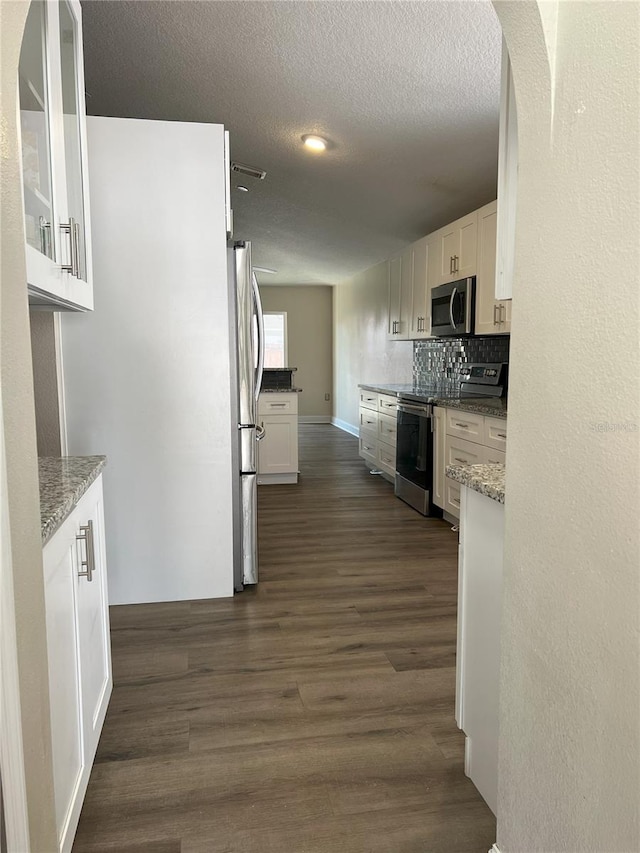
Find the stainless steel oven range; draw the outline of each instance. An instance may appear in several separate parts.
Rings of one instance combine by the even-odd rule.
[[[449,389],[433,386],[414,386],[412,391],[398,393],[395,494],[423,515],[428,516],[441,516],[441,510],[434,505],[432,499],[434,462],[433,419],[434,402],[445,407],[448,401],[454,401],[501,397],[506,395],[508,365],[501,363],[484,363],[480,364],[465,364],[460,369],[461,384],[459,388]]]
[[[440,514],[439,510],[433,506],[431,493],[433,485],[433,406],[431,402],[419,402],[414,399],[400,396],[398,400],[397,415],[397,436],[396,459],[395,494],[423,515]]]

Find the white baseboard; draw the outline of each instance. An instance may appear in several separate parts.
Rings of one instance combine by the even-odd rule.
[[[298,422],[302,424],[327,424],[331,423],[331,416],[315,415],[308,416],[298,416]]]
[[[356,437],[359,437],[359,428],[349,423],[338,418],[332,417],[330,422],[334,426]]]

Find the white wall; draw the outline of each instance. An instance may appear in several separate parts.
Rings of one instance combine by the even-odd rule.
[[[520,162],[516,260],[510,366],[509,441],[507,464],[505,577],[503,602],[498,821],[498,843],[502,853],[628,853],[640,849],[640,661],[639,330],[639,79],[639,16],[637,3],[560,2],[543,4],[548,31],[543,33],[535,3],[496,3],[512,59],[518,109]],[[558,50],[550,64],[545,59],[545,41]],[[555,67],[555,98],[551,98],[552,71]]]
[[[105,513],[110,604],[118,604],[220,597],[233,595],[233,556],[232,443],[238,431],[231,425],[230,338],[224,205],[223,130],[221,125],[88,117],[89,180],[91,189],[95,312],[64,315],[61,330],[69,454],[76,455],[106,454],[109,462],[104,475]]]
[[[412,381],[413,343],[408,341],[388,341],[386,337],[388,310],[388,288],[387,265],[383,262],[334,287],[334,415],[336,419],[357,429],[358,419],[358,383],[403,383]]]
[[[32,310],[30,314],[31,347],[33,370],[38,456],[61,456],[61,440],[57,369],[58,365],[58,355],[56,346],[55,313],[50,311]]]
[[[325,401],[325,394],[332,395],[333,377],[333,351],[332,286],[268,286],[261,283],[260,288],[264,311],[287,311],[288,349],[288,366],[299,368],[293,377],[295,385],[304,389],[299,396],[299,416],[303,419],[317,418],[328,422],[332,413],[332,400]]]

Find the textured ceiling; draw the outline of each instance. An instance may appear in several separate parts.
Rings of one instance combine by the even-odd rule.
[[[260,277],[264,283],[335,283],[387,257],[419,237],[495,197],[496,184],[501,30],[489,0],[400,2],[346,0],[274,0],[208,0],[204,2],[140,0],[87,0],[83,1],[87,102],[90,114],[156,119],[223,123],[231,133],[232,159],[267,170],[265,181],[242,177],[232,181],[236,238],[253,240],[255,265],[277,269],[277,275]],[[302,133],[325,135],[332,147],[322,155],[307,154],[300,142]],[[249,194],[234,189],[238,182],[249,186]]]

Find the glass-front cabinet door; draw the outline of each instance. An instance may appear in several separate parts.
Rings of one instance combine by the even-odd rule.
[[[60,57],[62,93],[62,111],[64,130],[64,151],[67,209],[67,223],[63,226],[63,230],[69,229],[69,243],[72,254],[70,260],[73,266],[72,274],[87,282],[87,261],[86,257],[84,183],[83,160],[83,139],[81,117],[84,111],[79,99],[84,96],[84,87],[80,91],[79,80],[81,58],[79,47],[79,23],[70,4],[65,0],[59,1]]]
[[[26,244],[51,260],[55,260],[54,229],[55,218],[52,174],[52,154],[50,132],[50,113],[49,76],[47,46],[47,8],[44,0],[33,0],[28,13],[21,50],[19,69],[19,89],[22,166]]]
[[[87,182],[86,121],[82,48],[81,9],[79,0],[32,0],[22,44],[19,73],[20,118],[25,224],[27,275],[30,303],[55,310],[92,310],[93,303]]]

